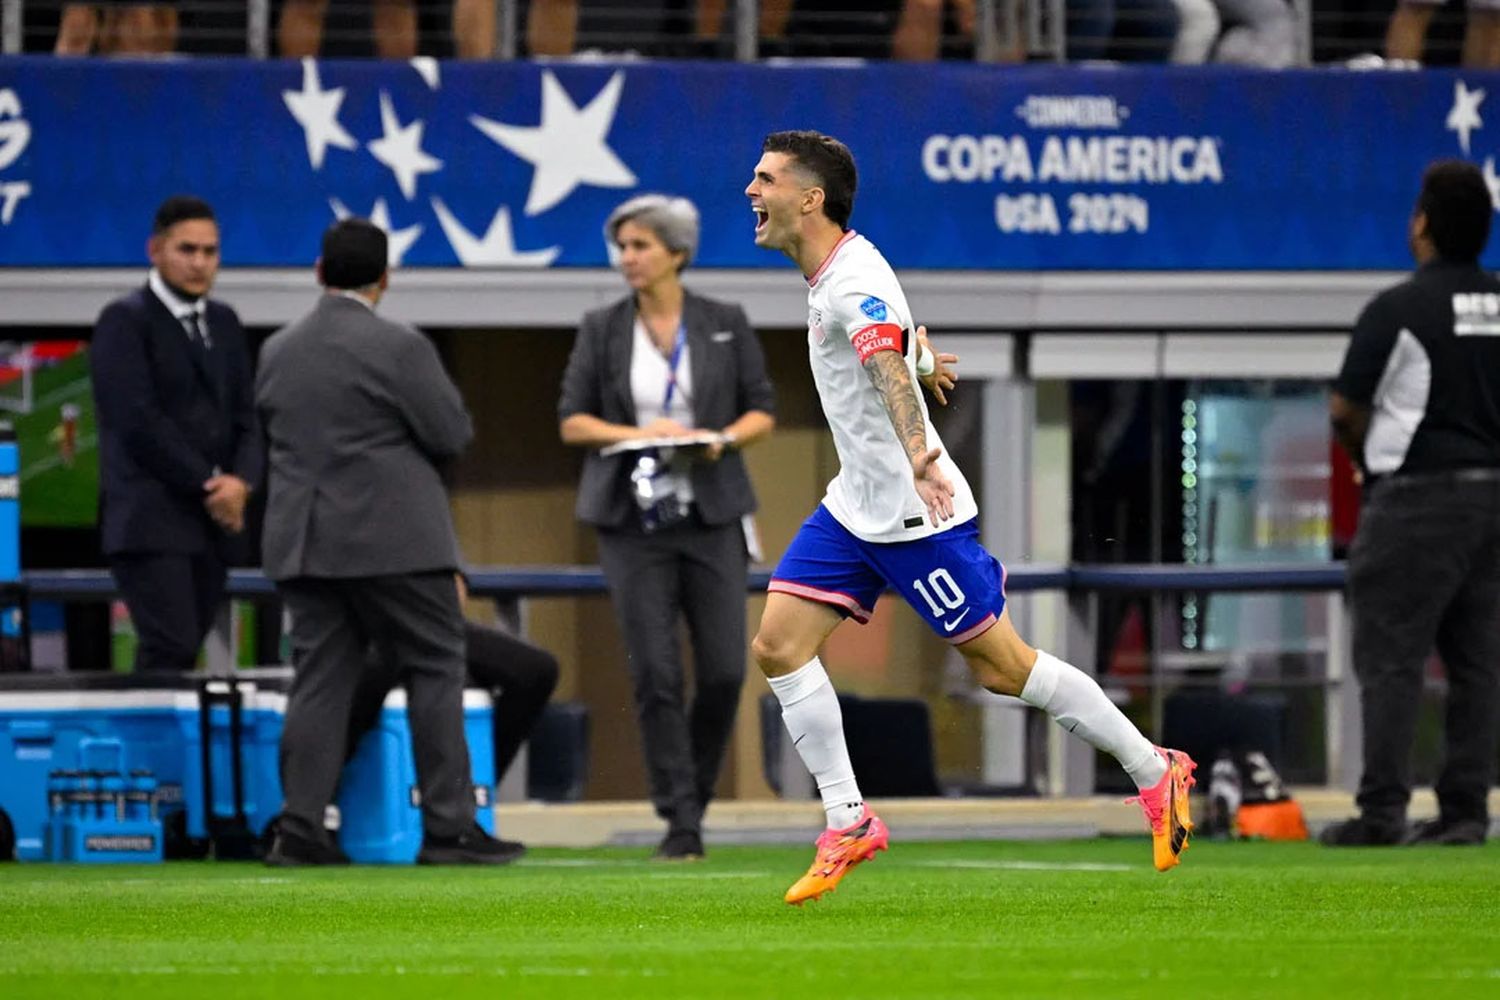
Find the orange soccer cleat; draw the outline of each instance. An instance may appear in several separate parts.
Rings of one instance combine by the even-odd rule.
[[[788,904],[799,905],[808,900],[816,900],[824,894],[833,890],[848,871],[860,862],[873,859],[876,852],[888,849],[889,831],[883,821],[865,805],[863,814],[857,822],[842,830],[826,829],[816,842],[816,857],[808,872],[789,888],[784,897]]]
[[[1141,790],[1139,795],[1125,801],[1140,804],[1152,834],[1154,866],[1159,871],[1166,871],[1180,863],[1180,855],[1188,846],[1189,835],[1194,826],[1190,815],[1189,791],[1196,783],[1193,773],[1197,765],[1187,754],[1176,750],[1157,748],[1168,764],[1167,772],[1155,786]]]

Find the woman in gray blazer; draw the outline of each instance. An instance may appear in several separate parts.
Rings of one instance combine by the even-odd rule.
[[[742,520],[757,506],[740,450],[772,432],[774,395],[758,340],[741,307],[698,296],[684,289],[680,276],[698,245],[698,212],[687,199],[643,194],[617,207],[604,226],[631,294],[583,317],[563,380],[559,411],[562,441],[586,448],[576,515],[598,529],[600,559],[624,636],[653,801],[669,828],[655,855],[665,859],[690,859],[702,856],[701,818],[712,796],[738,705],[746,658],[745,601],[748,557]],[[678,439],[715,431],[723,438],[707,444],[600,453],[603,448],[655,438]],[[677,626],[685,618],[692,638],[695,690],[690,710],[686,706]]]

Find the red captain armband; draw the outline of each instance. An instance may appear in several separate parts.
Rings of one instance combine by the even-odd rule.
[[[903,352],[904,330],[899,324],[881,323],[865,327],[852,334],[851,341],[861,366],[875,353],[886,350],[895,351],[899,353]]]

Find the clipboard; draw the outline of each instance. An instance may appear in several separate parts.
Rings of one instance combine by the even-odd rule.
[[[608,446],[600,450],[601,457],[610,457],[618,454],[631,453],[655,449],[667,448],[682,449],[707,447],[714,444],[725,444],[729,439],[722,433],[705,431],[682,436],[666,436],[628,440]]]

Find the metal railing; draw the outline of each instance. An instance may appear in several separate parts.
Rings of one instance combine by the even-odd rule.
[[[1225,567],[1137,564],[1011,567],[1006,588],[1011,595],[1051,591],[1069,594],[1060,647],[1070,662],[1094,673],[1100,620],[1099,596],[1112,592],[1139,592],[1153,595],[1263,591],[1327,594],[1328,639],[1321,651],[1327,667],[1299,683],[1302,688],[1322,687],[1324,728],[1324,774],[1329,785],[1351,786],[1357,775],[1361,749],[1357,694],[1352,678],[1347,607],[1342,597],[1346,567],[1341,563]],[[495,601],[501,619],[518,632],[523,630],[526,600],[606,595],[608,584],[597,566],[521,566],[476,568],[468,573],[470,594]],[[1044,767],[1031,784],[1048,795],[1093,794],[1095,750],[1054,727],[1047,727]],[[30,571],[24,580],[30,598],[65,602],[111,600],[118,591],[106,570]],[[1107,687],[1144,682],[1150,685],[1152,717],[1162,723],[1164,691],[1184,687],[1184,674],[1167,672],[1169,655],[1153,647],[1143,678],[1100,677]],[[226,605],[205,647],[210,674],[233,673],[231,616]],[[275,586],[258,571],[236,570],[229,575],[228,596],[253,600],[274,600]],[[764,592],[771,573],[760,567],[750,574],[747,593]],[[1256,682],[1259,687],[1288,688],[1300,685],[1281,678]]]

